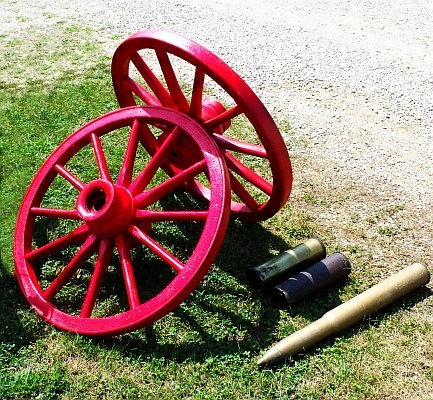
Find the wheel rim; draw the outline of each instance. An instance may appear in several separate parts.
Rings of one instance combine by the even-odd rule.
[[[292,172],[290,160],[285,144],[275,123],[262,103],[245,82],[226,64],[215,55],[197,43],[176,34],[159,30],[149,30],[134,34],[121,43],[114,54],[112,62],[112,77],[114,89],[121,108],[137,104],[160,105],[172,108],[189,115],[201,124],[216,141],[225,158],[228,167],[232,193],[231,210],[244,220],[253,221],[261,221],[273,216],[285,203],[290,195],[292,184]],[[235,128],[242,122],[258,136],[258,141],[252,144],[250,133],[245,140],[241,138]],[[190,86],[177,76],[188,76],[186,63],[190,66],[189,77]],[[208,90],[212,90],[212,99],[208,98],[206,94]]]
[[[14,241],[14,254],[16,275],[24,295],[39,315],[59,328],[89,335],[109,335],[125,333],[153,323],[181,303],[195,288],[209,269],[222,243],[229,217],[229,186],[227,169],[216,145],[195,121],[175,111],[161,107],[130,107],[107,114],[89,123],[67,138],[48,158],[35,176],[24,197],[18,216]],[[186,137],[202,152],[202,159],[194,161],[183,169],[171,167],[169,176],[161,172],[171,152],[181,137]],[[209,203],[194,199],[183,189],[186,185],[207,188],[210,194]],[[163,143],[157,139],[161,125],[172,131]],[[146,137],[147,150],[140,148],[141,137]],[[146,163],[144,159],[150,148],[152,153]],[[180,207],[174,196],[183,201]],[[124,145],[120,145],[122,138],[126,138]],[[158,281],[152,272],[163,280]]]

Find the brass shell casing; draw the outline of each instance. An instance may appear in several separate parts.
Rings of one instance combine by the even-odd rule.
[[[256,288],[266,289],[271,287],[294,275],[303,269],[326,257],[326,248],[322,242],[316,238],[312,238],[302,243],[291,249],[285,251],[281,253],[267,262],[251,269],[247,272],[247,276],[252,286]]]

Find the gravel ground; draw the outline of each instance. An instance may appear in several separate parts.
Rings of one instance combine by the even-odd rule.
[[[289,120],[297,136],[308,139],[305,155],[314,157],[325,175],[334,174],[347,183],[355,181],[376,194],[425,210],[433,205],[433,140],[433,2],[429,0],[396,0],[392,2],[381,0],[348,0],[343,2],[334,0],[250,1],[231,0],[105,1],[62,0],[52,1],[7,0],[0,2],[0,32],[23,31],[30,26],[46,26],[48,13],[63,18],[73,19],[92,27],[106,37],[119,33],[123,38],[139,30],[155,27],[171,30],[196,40],[215,52],[238,72],[256,92],[275,117]],[[308,177],[294,164],[295,181]],[[111,41],[106,50],[112,54],[114,46]]]

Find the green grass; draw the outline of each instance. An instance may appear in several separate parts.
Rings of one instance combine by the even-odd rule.
[[[36,315],[26,303],[13,275],[12,243],[16,216],[24,193],[40,165],[66,136],[90,120],[117,107],[109,71],[110,59],[88,29],[59,23],[52,28],[58,40],[52,43],[53,32],[35,32],[27,39],[7,38],[7,51],[0,55],[1,216],[0,317],[0,399],[281,399],[337,399],[426,398],[433,385],[433,338],[430,291],[426,289],[419,291],[334,338],[330,338],[304,354],[270,368],[260,369],[255,364],[258,356],[275,342],[320,317],[323,313],[355,295],[401,267],[402,243],[409,228],[401,217],[402,207],[383,209],[372,200],[371,209],[365,215],[352,205],[360,190],[355,185],[346,196],[313,189],[324,176],[295,188],[293,199],[273,218],[260,224],[249,224],[231,219],[224,243],[212,268],[195,292],[177,309],[150,327],[117,337],[101,339],[84,337],[55,329]],[[353,265],[352,278],[289,310],[277,310],[266,295],[251,289],[245,275],[247,269],[312,236],[320,237],[327,244],[328,252],[341,251],[351,258]],[[373,255],[379,251],[388,256],[394,252],[392,268],[383,270]],[[308,165],[292,146],[295,171]],[[65,194],[60,190],[52,195],[54,201],[60,201]],[[289,125],[284,122],[284,136],[290,137]]]

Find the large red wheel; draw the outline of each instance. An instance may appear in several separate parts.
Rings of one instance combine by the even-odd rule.
[[[229,171],[232,194],[231,210],[244,220],[253,221],[261,221],[273,216],[285,203],[290,195],[292,183],[292,173],[290,160],[285,144],[275,123],[262,103],[246,83],[222,60],[199,44],[176,34],[159,30],[148,30],[134,34],[121,43],[115,52],[112,61],[112,77],[115,93],[121,107],[143,104],[169,107],[186,114],[198,121],[213,137],[224,155]]]
[[[47,159],[32,181],[22,202],[17,221],[14,243],[15,272],[24,295],[38,314],[59,328],[88,335],[109,335],[125,333],[152,323],[180,304],[195,288],[209,269],[222,243],[229,217],[229,185],[227,169],[217,146],[194,120],[173,110],[160,107],[140,107],[136,106],[111,112],[89,123],[67,138]],[[188,163],[172,162],[177,159],[176,149],[187,140],[192,155]],[[209,202],[189,195],[191,186],[209,192]],[[146,149],[139,144],[146,143]]]

